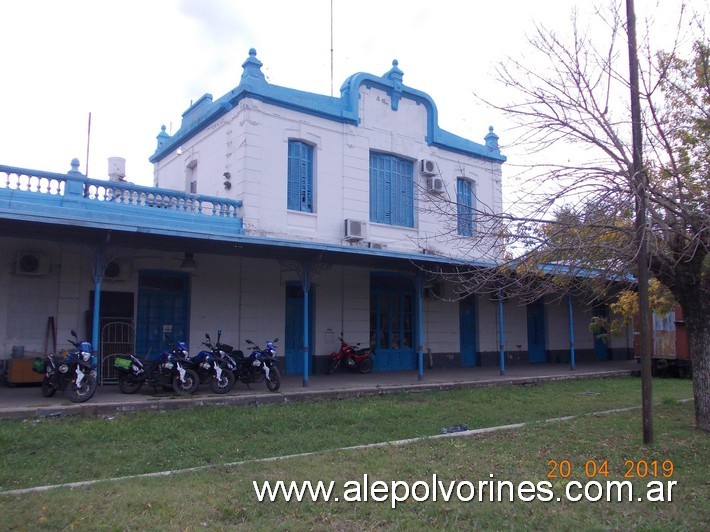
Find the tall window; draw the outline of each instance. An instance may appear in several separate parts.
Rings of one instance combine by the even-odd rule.
[[[290,140],[288,150],[288,178],[287,205],[288,209],[306,212],[313,212],[313,146],[300,141]]]
[[[462,178],[457,178],[457,206],[458,236],[472,236],[474,228],[475,186],[475,182]]]
[[[413,190],[413,162],[387,154],[371,153],[370,158],[370,221],[380,223],[409,227],[414,227]]]

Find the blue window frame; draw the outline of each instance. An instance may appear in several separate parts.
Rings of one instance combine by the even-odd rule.
[[[305,212],[313,212],[313,147],[301,141],[290,140],[288,148],[288,174],[287,209]]]
[[[414,227],[414,209],[413,162],[395,156],[378,153],[370,153],[370,221],[374,222],[407,227]]]
[[[475,202],[475,182],[464,178],[457,178],[457,218],[458,236],[473,236],[475,216],[474,212]]]

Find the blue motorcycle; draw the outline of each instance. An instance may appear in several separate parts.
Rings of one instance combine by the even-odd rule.
[[[221,331],[218,331],[217,342],[213,344],[209,334],[205,334],[206,341],[201,343],[209,349],[201,351],[190,359],[193,363],[202,383],[207,382],[211,391],[217,394],[224,394],[230,391],[235,383],[235,376],[232,370],[236,367],[226,357],[227,353],[232,353],[232,347],[226,344],[220,343]]]
[[[76,332],[72,329],[71,334],[74,340],[68,340],[74,348],[62,355],[49,355],[45,357],[36,357],[33,361],[32,370],[45,375],[42,384],[42,393],[44,397],[52,397],[59,390],[63,390],[67,398],[74,403],[84,403],[93,397],[96,391],[97,385],[96,375],[97,361],[93,353],[93,348],[91,343],[87,341],[79,341]]]
[[[114,366],[118,371],[118,387],[121,392],[127,394],[136,393],[145,382],[156,390],[160,387],[166,391],[173,390],[180,395],[188,395],[194,393],[200,383],[200,379],[189,356],[187,346],[184,342],[180,342],[171,349],[163,352],[154,358],[142,359],[132,354],[117,356],[114,362]]]
[[[226,355],[233,363],[235,367],[234,371],[236,378],[248,386],[252,383],[258,383],[265,381],[267,387],[271,392],[275,392],[280,388],[281,382],[281,377],[276,360],[276,349],[275,344],[278,340],[278,337],[272,341],[267,342],[264,350],[250,340],[246,339],[246,343],[250,345],[251,352],[247,357],[240,349],[234,352]]]

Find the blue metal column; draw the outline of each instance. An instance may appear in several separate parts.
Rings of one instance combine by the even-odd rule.
[[[309,319],[309,289],[310,285],[309,276],[309,265],[304,262],[303,265],[302,279],[303,299],[304,308],[303,313],[303,368],[303,387],[309,387],[309,330],[310,326]]]
[[[499,357],[500,375],[505,375],[505,350],[504,331],[503,308],[503,300],[502,295],[499,291],[498,298],[498,311],[499,333]]]
[[[99,330],[100,311],[101,291],[101,282],[103,277],[102,260],[102,251],[100,246],[97,246],[95,255],[94,276],[94,291],[92,331],[92,346],[93,350],[92,355],[97,358],[97,382],[101,384],[101,364],[98,360]]]
[[[570,370],[575,370],[575,343],[574,328],[573,305],[572,296],[570,293],[568,296],[569,320],[569,326],[570,348]]]
[[[423,296],[422,298],[424,281],[423,280],[423,272],[418,272],[416,280],[417,302],[417,315],[416,320],[417,334],[418,380],[423,380],[423,327],[422,323],[423,321],[422,316]]]

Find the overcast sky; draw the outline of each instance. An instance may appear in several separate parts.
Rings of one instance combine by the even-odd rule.
[[[526,35],[533,32],[535,22],[563,30],[568,27],[572,7],[577,4],[582,16],[589,16],[593,6],[586,0],[332,0],[333,71],[331,79],[331,0],[4,0],[0,2],[2,26],[0,53],[0,121],[0,164],[58,172],[69,171],[71,158],[80,158],[82,172],[86,172],[88,118],[92,113],[88,176],[107,179],[108,156],[126,157],[127,180],[144,185],[152,184],[152,166],[148,161],[163,123],[173,134],[180,126],[181,115],[194,100],[209,92],[217,99],[238,85],[248,50],[254,46],[269,83],[322,94],[338,93],[344,79],[357,71],[383,75],[397,58],[407,86],[429,93],[438,107],[440,127],[481,143],[489,125],[494,126],[506,154],[506,124],[500,114],[481,105],[472,94],[494,96],[499,89],[493,82],[493,66],[509,56],[518,56],[525,51]],[[635,0],[639,18],[658,0]],[[663,0],[666,8],[680,5],[680,0]],[[694,0],[690,2],[707,6],[707,0]]]

